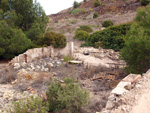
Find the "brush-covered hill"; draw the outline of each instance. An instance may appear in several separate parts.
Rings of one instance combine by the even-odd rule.
[[[47,30],[48,28],[51,32],[52,31],[58,32],[63,34],[67,37],[68,41],[72,41],[76,31],[81,25],[86,25],[90,26],[93,30],[93,32],[98,31],[102,29],[102,22],[106,20],[110,20],[112,21],[114,25],[125,23],[127,23],[131,21],[135,18],[137,8],[141,6],[141,4],[139,1],[133,0],[102,0],[100,6],[94,7],[94,0],[88,0],[85,2],[81,2],[81,4],[79,7],[75,8],[71,7],[60,12],[56,14],[49,15],[49,22],[47,26]],[[97,18],[93,18],[93,16],[95,12],[98,13],[98,17]]]

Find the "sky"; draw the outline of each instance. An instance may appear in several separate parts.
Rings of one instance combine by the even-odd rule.
[[[47,15],[58,13],[60,11],[68,8],[73,6],[73,2],[75,1],[80,2],[84,0],[37,0],[37,2],[39,2],[45,11]]]

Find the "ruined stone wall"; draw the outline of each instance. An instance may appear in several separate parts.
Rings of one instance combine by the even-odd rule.
[[[74,43],[72,42],[68,42],[65,48],[55,48],[54,51],[54,56],[56,57],[63,56],[72,55],[73,53],[74,47]]]
[[[73,51],[73,42],[68,42],[65,48],[59,48],[61,49],[54,48],[51,46],[39,48],[35,48],[27,50],[25,53],[21,54],[18,56],[17,56],[10,61],[10,64],[19,63],[27,62],[31,62],[31,61],[39,59],[45,57],[55,57],[62,56],[71,55]]]
[[[20,55],[15,57],[15,58],[12,59],[10,63],[16,63],[27,62],[25,63],[30,62],[33,60],[34,60],[44,57],[53,57],[54,52],[54,48],[51,46],[47,46],[49,47],[36,48],[30,49],[25,52],[26,53],[20,54]]]

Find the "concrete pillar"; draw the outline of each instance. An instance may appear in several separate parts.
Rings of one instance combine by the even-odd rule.
[[[72,56],[74,52],[74,42],[70,42],[70,50]]]
[[[53,59],[54,55],[54,47],[52,46],[50,46],[50,57],[52,57]]]

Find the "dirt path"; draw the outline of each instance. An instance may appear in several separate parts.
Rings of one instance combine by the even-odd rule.
[[[4,68],[8,65],[8,61],[3,61],[5,62],[1,61],[0,62],[0,69]]]

